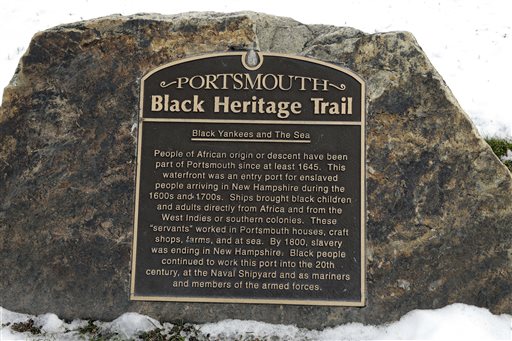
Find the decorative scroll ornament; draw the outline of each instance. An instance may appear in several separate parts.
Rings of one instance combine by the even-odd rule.
[[[176,83],[178,81],[173,81],[169,83],[164,82],[166,81],[161,81],[163,82],[160,82],[160,87],[162,88],[166,88]]]
[[[343,83],[338,86],[334,84],[330,83],[329,84],[330,86],[341,91],[347,90],[346,89],[346,85],[344,84]]]

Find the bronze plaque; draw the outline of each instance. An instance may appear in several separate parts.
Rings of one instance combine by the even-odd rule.
[[[181,60],[157,68],[142,78],[138,142],[131,296],[135,300],[361,306],[365,305],[365,130],[364,81],[350,70],[308,58],[267,53],[234,52]]]

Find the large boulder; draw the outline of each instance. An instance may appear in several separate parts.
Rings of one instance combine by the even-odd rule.
[[[125,311],[136,311],[161,319],[200,322],[237,318],[320,328],[346,322],[380,323],[392,320],[415,308],[438,308],[456,301],[489,308],[493,313],[512,313],[512,177],[480,136],[410,32],[366,34],[353,28],[302,24],[291,19],[255,13],[188,13],[170,16],[144,14],[125,17],[117,15],[56,27],[35,35],[10,84],[5,89],[0,114],[0,302],[6,309],[34,313],[53,312],[64,318],[112,319]],[[367,247],[367,306],[363,308],[226,304],[138,302],[129,300],[136,132],[141,77],[157,66],[186,57],[219,51],[250,49],[306,56],[348,67],[367,81],[368,200]]]

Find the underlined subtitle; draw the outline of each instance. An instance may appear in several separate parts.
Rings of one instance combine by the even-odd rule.
[[[311,143],[311,140],[297,140],[275,139],[254,139],[234,138],[191,138],[191,141],[204,142],[239,142],[262,143]]]

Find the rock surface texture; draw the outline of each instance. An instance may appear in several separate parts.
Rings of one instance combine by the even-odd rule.
[[[318,328],[346,322],[380,323],[397,319],[412,309],[437,308],[457,301],[489,308],[494,313],[512,313],[512,176],[481,138],[411,34],[403,32],[367,34],[351,28],[315,25],[307,26],[293,20],[256,13],[189,13],[172,16],[153,15],[113,16],[52,28],[35,36],[5,92],[0,113],[0,305],[11,310],[34,313],[55,312],[61,317],[111,319],[126,311],[137,311],[160,319],[202,322],[231,318],[248,319]],[[368,201],[367,250],[368,263],[367,300],[366,308],[142,302],[129,301],[136,128],[141,77],[155,67],[185,57],[214,52],[253,48],[261,50],[307,56],[349,67],[367,81]]]

